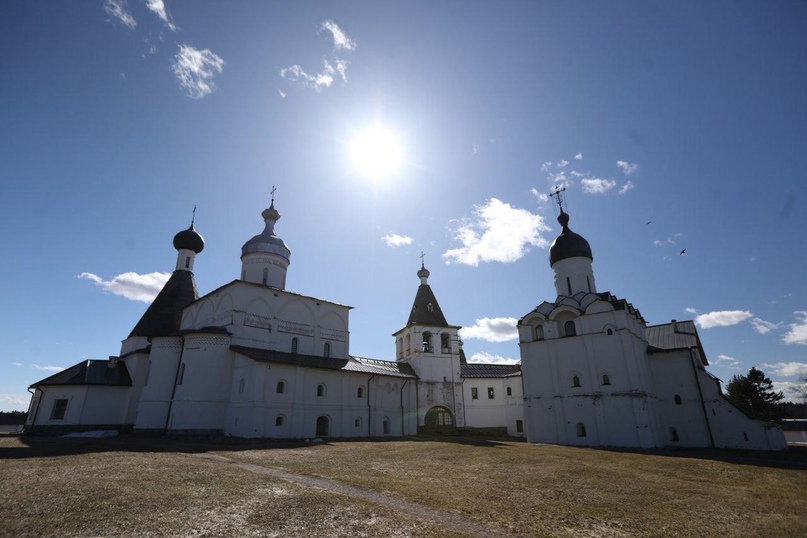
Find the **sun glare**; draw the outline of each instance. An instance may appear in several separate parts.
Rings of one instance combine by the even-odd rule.
[[[382,126],[376,125],[360,132],[350,143],[350,155],[353,168],[359,175],[372,180],[382,180],[391,176],[400,168],[403,158],[403,152],[401,142],[396,134]]]

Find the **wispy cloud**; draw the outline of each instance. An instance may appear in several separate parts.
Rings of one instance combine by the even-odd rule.
[[[684,309],[685,312],[693,314],[697,314],[699,312],[695,309],[690,307],[688,307]]]
[[[405,245],[408,245],[412,243],[412,238],[407,236],[403,236],[396,234],[389,234],[382,237],[388,246],[395,248]]]
[[[503,342],[518,339],[518,334],[516,326],[518,320],[516,318],[504,317],[486,318],[476,319],[475,324],[470,327],[465,327],[459,330],[460,336],[464,339],[480,339],[492,342]]]
[[[575,161],[576,160],[583,160],[583,155],[581,151],[574,156]]]
[[[170,17],[166,10],[163,0],[146,0],[146,4],[147,8],[161,19],[170,30],[175,31],[178,29],[172,21]]]
[[[569,163],[570,162],[566,160],[562,160],[557,163],[557,166],[560,168],[566,167]]]
[[[215,87],[213,80],[214,76],[221,73],[225,64],[224,60],[208,49],[200,50],[189,45],[184,44],[179,46],[179,50],[173,59],[172,70],[179,82],[180,88],[186,92],[188,96],[199,99],[209,95]]]
[[[537,198],[538,201],[543,203],[548,202],[549,198],[548,194],[540,193],[537,189],[533,188],[529,191]]]
[[[496,364],[516,364],[520,361],[516,359],[503,357],[499,355],[496,355],[485,352],[479,352],[472,355],[468,360],[469,363]]]
[[[775,323],[769,322],[757,317],[749,321],[753,326],[755,331],[760,334],[766,334],[774,330],[778,330],[783,324],[783,322]]]
[[[130,29],[134,29],[137,25],[136,21],[126,8],[127,6],[126,0],[105,0],[103,7],[106,14],[111,18],[111,22],[123,24],[125,26]]]
[[[287,94],[281,90],[279,89],[278,88],[278,92],[281,98],[281,99],[285,99],[285,98]]]
[[[676,233],[670,236],[665,239],[661,240],[658,239],[653,241],[653,245],[658,246],[663,246],[676,244],[677,240],[684,236],[680,233]]]
[[[587,194],[605,194],[616,186],[616,182],[612,180],[608,180],[599,178],[587,178],[581,180],[583,192]]]
[[[4,407],[6,408],[11,407],[23,411],[27,409],[31,398],[30,394],[18,393],[20,394],[8,393],[2,393],[0,396],[0,407]]]
[[[720,354],[715,362],[719,364],[723,365],[730,369],[734,370],[738,370],[742,369],[741,362],[737,359],[728,355]]]
[[[42,366],[35,364],[31,364],[30,367],[41,371],[52,372],[56,373],[62,371],[66,368],[63,367],[57,366]]]
[[[129,272],[118,275],[107,281],[92,273],[84,272],[77,276],[81,279],[90,280],[103,289],[105,293],[110,293],[122,296],[131,300],[149,303],[153,300],[171,276],[169,273],[161,273],[157,272],[141,275],[133,272]]]
[[[779,362],[774,364],[763,364],[763,367],[771,371],[773,374],[786,377],[797,376],[803,374],[807,374],[807,364],[800,362]]]
[[[547,172],[551,169],[549,168],[554,164],[550,161],[542,162],[540,167],[542,171]]]
[[[631,175],[638,170],[638,164],[633,164],[626,161],[620,160],[616,162],[617,167],[621,169],[625,175]]]
[[[619,195],[623,195],[635,187],[633,183],[629,179],[619,190]]]
[[[11,363],[13,366],[20,367],[22,366],[22,363],[18,362],[13,362]]]
[[[320,27],[320,31],[325,30],[331,33],[334,43],[335,50],[345,50],[352,51],[356,49],[356,43],[346,35],[340,27],[332,20],[325,20]]]
[[[280,70],[281,77],[290,82],[317,89],[330,87],[334,80],[333,76],[335,71],[329,62],[325,59],[324,66],[322,71],[313,75],[306,73],[300,65],[295,65]]]
[[[715,311],[696,316],[695,322],[700,328],[705,329],[721,326],[730,326],[735,325],[752,317],[753,314],[749,310],[743,311],[733,310],[735,311]]]
[[[796,311],[794,314],[798,320],[794,323],[789,325],[790,328],[788,332],[784,335],[783,340],[786,344],[794,344],[807,345],[807,311]]]
[[[523,209],[516,208],[495,198],[491,198],[485,205],[475,207],[473,217],[464,219],[454,232],[454,238],[461,243],[462,247],[449,250],[442,255],[447,263],[456,263],[477,266],[481,262],[495,262],[509,263],[517,261],[529,251],[529,246],[548,247],[548,241],[540,234],[550,229],[544,222],[543,217]]]

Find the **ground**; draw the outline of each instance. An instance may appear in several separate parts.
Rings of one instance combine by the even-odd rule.
[[[796,449],[784,454],[717,451],[615,451],[541,445],[466,437],[425,437],[380,441],[331,441],[323,444],[233,440],[123,437],[111,439],[34,438],[0,435],[0,534],[12,536],[184,535],[239,536],[644,536],[743,535],[788,536],[807,535],[807,451]]]

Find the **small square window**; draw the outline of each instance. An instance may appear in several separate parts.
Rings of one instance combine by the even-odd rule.
[[[68,403],[68,399],[55,399],[50,419],[53,420],[63,420],[65,416]]]
[[[472,387],[471,390],[471,396],[473,400],[478,399],[478,388],[474,387]]]
[[[517,433],[523,433],[523,421],[521,420],[517,420],[516,423],[516,429]]]

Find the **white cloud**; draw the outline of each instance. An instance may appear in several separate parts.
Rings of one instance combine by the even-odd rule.
[[[690,307],[688,307],[684,309],[685,312],[693,314],[697,314],[699,312],[695,309]]]
[[[113,18],[113,23],[116,20],[125,26],[130,29],[134,29],[137,23],[133,16],[126,10],[126,0],[104,0],[103,8],[107,15]]]
[[[635,186],[631,181],[627,181],[619,190],[619,194],[622,195],[624,194],[635,187]]]
[[[472,144],[472,152],[474,155],[478,153],[479,149],[478,145],[476,144]]]
[[[320,31],[325,30],[329,31],[332,35],[334,43],[335,50],[339,50],[343,49],[351,51],[356,49],[356,43],[347,36],[336,23],[331,20],[325,20],[321,26]]]
[[[109,281],[105,281],[100,277],[91,273],[85,272],[78,275],[78,278],[90,280],[103,289],[105,293],[110,293],[122,296],[128,299],[143,302],[150,303],[157,295],[171,276],[169,273],[162,273],[156,272],[142,275],[132,272],[125,273],[115,276]]]
[[[576,160],[583,160],[583,155],[581,151],[574,156],[575,161]]]
[[[386,242],[388,246],[395,248],[405,245],[408,245],[412,243],[412,238],[407,236],[403,236],[396,234],[389,234],[381,238]]]
[[[653,245],[658,246],[663,246],[675,244],[677,239],[678,239],[684,236],[680,233],[676,233],[671,236],[663,240],[657,240],[659,239],[653,241]]]
[[[166,25],[170,30],[175,31],[178,29],[171,20],[166,10],[163,0],[146,0],[146,4],[148,9],[158,16]]]
[[[638,164],[632,164],[626,161],[620,161],[622,160],[616,162],[617,167],[621,169],[625,175],[632,175],[638,168]]]
[[[570,180],[564,171],[560,171],[556,173],[550,173],[548,176],[548,180],[554,184],[552,188],[565,187],[570,187],[573,183],[571,179]]]
[[[333,82],[333,75],[336,71],[327,60],[324,60],[324,66],[323,71],[315,75],[311,75],[305,72],[300,65],[294,65],[287,68],[281,69],[280,73],[281,77],[293,83],[299,83],[304,86],[319,89],[323,87],[329,87]]]
[[[597,178],[589,178],[581,180],[583,188],[583,192],[587,194],[605,194],[616,186],[616,182],[612,180],[601,179]]]
[[[52,372],[56,373],[59,372],[63,371],[65,368],[58,366],[42,366],[35,364],[31,364],[30,367],[41,371]]]
[[[2,393],[0,396],[0,407],[9,408],[7,407],[17,408],[15,410],[19,410],[23,411],[27,410],[31,398],[30,394],[18,393],[20,394],[10,393]]]
[[[735,325],[752,317],[751,311],[715,311],[696,316],[695,322],[700,328],[705,329],[721,326],[730,326]]]
[[[546,161],[541,164],[541,170],[545,172],[548,172],[553,163],[550,161]]]
[[[557,163],[557,166],[561,168],[566,167],[569,163],[569,162],[565,160],[562,160]]]
[[[20,367],[22,366],[22,363],[18,362],[13,362],[11,363],[13,366]]]
[[[571,170],[570,173],[571,176],[579,178],[579,177],[583,177],[586,175],[583,173],[579,172],[575,170]]]
[[[517,364],[519,361],[515,359],[503,357],[498,355],[494,355],[486,352],[479,352],[472,355],[468,360],[469,363],[496,364]]]
[[[179,50],[175,56],[172,65],[172,70],[179,82],[181,88],[192,98],[203,98],[211,93],[215,87],[212,81],[215,75],[221,73],[225,63],[223,59],[213,53],[209,49],[199,50],[189,45],[184,44],[179,46]]]
[[[279,89],[278,88],[278,92],[281,98],[281,99],[285,99],[285,98],[287,94],[281,90]]]
[[[470,327],[465,327],[459,330],[460,336],[464,339],[480,339],[492,342],[504,342],[517,339],[518,335],[516,325],[518,320],[515,318],[503,317],[497,318],[486,318],[476,319],[475,324]]]
[[[733,357],[726,355],[720,354],[715,362],[715,363],[723,365],[730,369],[734,370],[738,370],[742,369],[741,364],[739,360]]]
[[[784,335],[783,340],[786,344],[796,344],[807,345],[807,311],[798,311],[794,312],[797,318],[797,322],[789,325],[791,329]]]
[[[339,74],[343,81],[343,82],[347,82],[347,78],[346,73],[347,67],[350,63],[345,60],[337,59],[336,62],[336,70]]]
[[[766,334],[770,331],[780,329],[784,322],[774,323],[763,320],[760,318],[754,318],[749,322],[754,326],[754,330],[760,334]]]
[[[539,202],[546,202],[550,199],[549,198],[548,194],[540,193],[537,189],[533,188],[529,191],[538,199]]]
[[[780,362],[773,364],[763,364],[763,367],[770,370],[773,374],[786,377],[797,376],[803,374],[807,374],[807,363],[797,362]]]
[[[465,219],[458,229],[454,231],[454,238],[462,243],[462,247],[449,250],[442,255],[447,263],[457,263],[476,266],[481,262],[490,262],[495,261],[505,263],[515,262],[524,256],[529,250],[530,245],[545,248],[549,245],[547,241],[540,233],[551,229],[545,225],[543,217],[523,209],[515,208],[492,197],[485,205],[475,207],[473,219]]]

